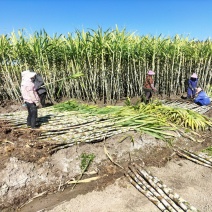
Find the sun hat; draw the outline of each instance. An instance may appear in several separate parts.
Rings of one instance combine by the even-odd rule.
[[[35,77],[36,73],[34,72],[27,72],[25,75],[26,77],[31,79],[31,78]]]
[[[200,93],[198,92],[202,91],[202,88],[198,87],[197,89],[196,87],[196,93]]]
[[[156,73],[151,70],[149,70],[147,74],[150,75],[156,75],[154,74]]]
[[[24,77],[28,74],[27,73],[31,72],[28,70],[26,70],[22,72],[21,75],[23,77]]]
[[[193,73],[191,76],[191,78],[198,78],[196,73]]]

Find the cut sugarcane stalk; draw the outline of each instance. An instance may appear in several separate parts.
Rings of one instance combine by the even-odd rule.
[[[190,151],[184,149],[180,149],[180,151],[182,151],[188,155],[198,160],[200,160],[200,161],[209,165],[212,166],[212,162],[208,160],[206,159],[208,158],[205,158]]]
[[[188,159],[189,160],[190,160],[196,163],[207,167],[212,168],[212,165],[210,165],[197,159],[190,156],[184,153],[177,150],[176,151],[176,152],[178,155]]]
[[[155,186],[156,188],[157,186],[161,189],[178,205],[184,210],[186,211],[191,210],[189,211],[197,212],[198,210],[194,207],[190,205],[187,201],[182,198],[176,193],[174,193],[172,189],[168,188],[162,181],[158,180],[158,178],[154,176],[149,172],[148,172],[141,167],[134,163],[132,165],[136,167],[136,168],[142,175],[143,177],[144,175],[150,184]]]
[[[129,165],[129,169],[132,171],[129,171],[128,172],[129,175],[130,173],[131,172],[135,175],[133,179],[140,185],[139,183],[143,184],[159,201],[161,201],[162,204],[170,211],[174,211],[183,212],[183,210],[179,210],[181,209],[175,205],[176,207],[172,206],[174,205],[174,203],[172,204],[170,199],[165,196],[164,193],[158,192],[158,190],[148,184],[146,180],[139,175],[134,167],[130,166]]]
[[[125,173],[125,175],[131,184],[140,192],[144,195],[153,203],[158,207],[161,211],[168,212],[164,206],[157,198],[153,196],[151,192],[147,191],[147,190],[144,186],[142,187],[135,182],[130,176],[128,173]]]

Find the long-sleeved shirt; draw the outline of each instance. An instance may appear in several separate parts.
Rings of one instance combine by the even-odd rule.
[[[154,86],[154,81],[152,77],[153,76],[147,75],[144,85],[144,88],[149,89],[155,89]]]
[[[39,98],[39,97],[35,89],[34,84],[31,79],[30,76],[31,78],[31,74],[30,72],[23,75],[25,76],[22,76],[21,89],[21,93],[24,100],[24,102],[32,103],[36,103],[40,101]]]
[[[198,86],[198,78],[192,78],[194,79],[190,78],[188,81],[188,85],[187,96],[188,98],[193,97],[195,96],[196,90],[195,90]]]
[[[194,103],[195,103],[202,106],[205,105],[209,105],[211,102],[210,98],[207,96],[206,92],[202,91],[200,91],[195,99],[194,98]]]

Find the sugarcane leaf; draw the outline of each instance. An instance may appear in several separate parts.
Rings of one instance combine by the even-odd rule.
[[[110,154],[107,149],[105,145],[104,146],[104,151],[106,155],[110,160],[110,161],[122,169],[124,169],[122,166],[115,162]]]

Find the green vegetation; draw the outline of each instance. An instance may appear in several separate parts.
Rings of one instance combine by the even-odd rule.
[[[208,129],[207,128],[212,125],[212,122],[210,118],[193,111],[180,108],[174,108],[163,105],[160,102],[156,101],[146,105],[142,103],[134,105],[127,106],[129,101],[126,106],[110,106],[104,107],[92,106],[84,104],[80,104],[75,101],[69,101],[53,106],[57,110],[62,110],[77,111],[80,113],[86,114],[90,116],[91,114],[101,116],[108,120],[116,126],[119,127],[127,127],[142,133],[147,133],[157,138],[162,139],[170,139],[174,134],[170,132],[176,130],[179,128],[186,128],[191,129],[195,131]]]
[[[111,114],[115,113],[121,109],[122,107],[117,106],[113,106],[99,107],[96,105],[81,104],[74,100],[72,100],[54,105],[54,108],[59,111],[79,111],[80,113],[91,114],[89,115],[106,114]]]
[[[85,32],[76,30],[74,33],[67,36],[55,34],[52,38],[43,30],[39,32],[29,35],[23,30],[9,34],[0,36],[0,61],[1,99],[20,100],[20,93],[21,71],[32,68],[37,72],[41,73],[48,88],[49,95],[53,102],[63,98],[74,98],[96,102],[98,100],[102,100],[108,102],[125,97],[141,96],[142,92],[142,86],[147,72],[150,68],[156,72],[155,79],[159,91],[168,94],[179,94],[186,91],[186,81],[194,71],[198,74],[201,85],[204,88],[212,84],[211,69],[212,43],[210,39],[203,42],[181,37],[177,35],[174,37],[157,37],[149,35],[143,36],[139,36],[132,33],[128,33],[125,29],[121,30],[117,29],[103,31],[102,28]],[[82,76],[76,79],[68,77],[82,72]]]
[[[80,167],[83,172],[85,172],[88,168],[91,162],[94,160],[95,156],[93,153],[91,154],[82,153],[81,156],[81,163]]]
[[[212,98],[212,86],[210,85],[211,86],[207,86],[206,91],[209,97]]]
[[[202,151],[205,152],[210,156],[212,156],[212,146],[208,147],[207,148]]]

